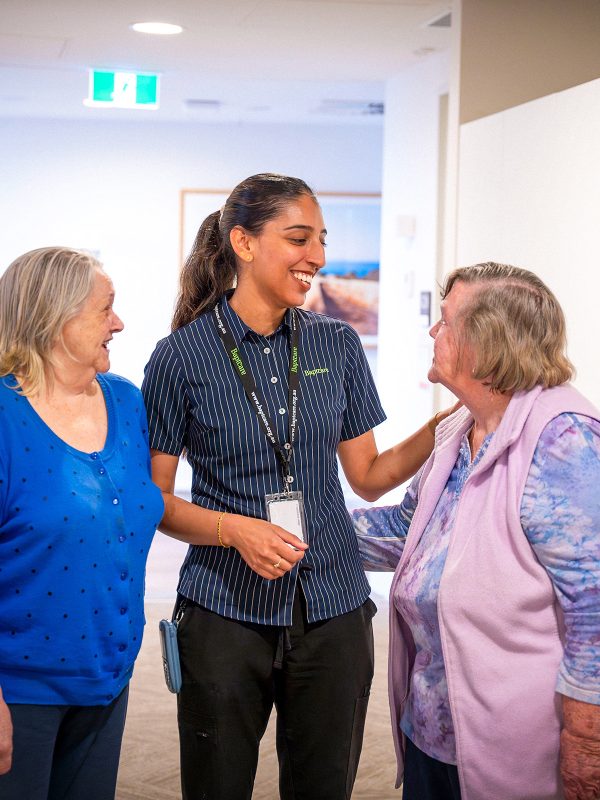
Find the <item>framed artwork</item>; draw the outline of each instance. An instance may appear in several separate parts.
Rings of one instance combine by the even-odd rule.
[[[222,207],[230,193],[229,189],[189,189],[185,188],[180,190],[179,197],[179,262],[182,266],[190,252],[196,235],[201,224],[208,215]]]
[[[375,193],[349,193],[317,192],[327,230],[326,264],[313,283],[303,307],[324,314],[347,321],[357,330],[365,347],[376,347],[378,326],[380,238],[380,195]],[[184,261],[191,248],[199,226],[206,216],[222,207],[230,192],[226,189],[181,189],[180,194],[180,264]]]

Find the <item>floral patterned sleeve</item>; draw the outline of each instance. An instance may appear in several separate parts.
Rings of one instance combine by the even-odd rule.
[[[400,559],[408,531],[418,500],[418,487],[421,474],[421,469],[413,479],[400,505],[375,507],[364,509],[359,508],[352,513],[353,522],[364,570],[376,572],[394,571]]]
[[[525,533],[541,563],[548,572],[564,615],[566,635],[565,650],[557,681],[557,692],[581,701],[600,705],[600,423],[587,417],[571,414],[560,414],[545,427],[537,446],[526,484],[521,507],[521,520]]]

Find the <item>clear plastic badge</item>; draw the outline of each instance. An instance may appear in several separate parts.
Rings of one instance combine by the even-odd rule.
[[[292,492],[266,495],[265,497],[267,516],[268,520],[295,535],[304,542],[305,540],[305,518],[303,498],[301,490]]]

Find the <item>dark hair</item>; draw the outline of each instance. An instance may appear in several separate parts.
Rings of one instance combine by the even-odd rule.
[[[180,288],[171,326],[173,331],[194,320],[203,312],[213,307],[222,294],[233,286],[237,270],[236,258],[230,242],[230,231],[238,225],[250,234],[258,235],[266,223],[276,217],[287,204],[305,195],[316,198],[309,186],[301,179],[270,173],[264,173],[248,177],[234,188],[222,209],[209,215],[201,225],[191,251],[181,271]]]
[[[502,393],[528,390],[539,384],[547,388],[562,384],[572,378],[574,370],[566,355],[566,324],[562,309],[555,296],[539,277],[527,270],[494,262],[487,262],[468,267],[455,269],[447,278],[442,291],[442,298],[447,297],[455,283],[465,283],[477,286],[479,290],[462,311],[458,345],[469,345],[474,355],[473,377],[484,381],[491,389]]]

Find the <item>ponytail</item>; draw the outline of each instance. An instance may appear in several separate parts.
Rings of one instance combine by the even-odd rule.
[[[270,173],[263,173],[249,177],[236,186],[228,198],[221,212],[215,212],[204,220],[197,235],[191,252],[182,269],[180,280],[180,289],[171,326],[173,331],[194,320],[203,312],[213,307],[226,290],[233,288],[237,272],[236,257],[230,242],[230,233],[237,225],[253,236],[260,234],[265,224],[276,217],[290,203],[303,196],[308,196],[317,201],[310,187],[301,179]]]
[[[195,239],[191,252],[182,268],[180,279],[180,288],[171,325],[172,332],[194,320],[204,311],[214,306],[223,293],[233,286],[236,273],[236,265],[234,253],[224,242],[219,228],[220,212],[217,211],[209,215],[202,224]]]

